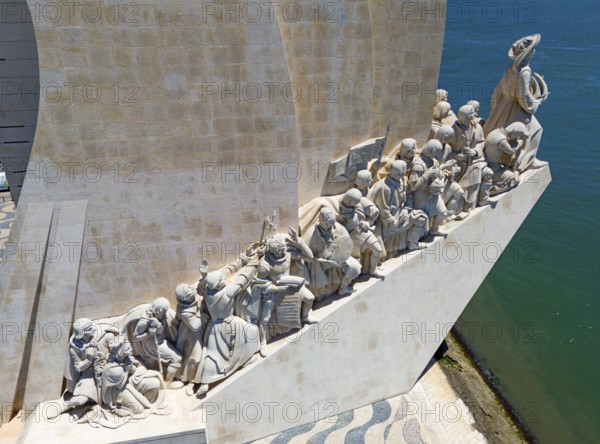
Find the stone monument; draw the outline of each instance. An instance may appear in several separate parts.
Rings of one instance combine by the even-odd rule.
[[[94,20],[75,5],[68,14],[33,21],[38,48],[40,84],[69,85],[70,94],[52,102],[40,99],[36,135],[2,269],[1,305],[4,345],[0,353],[4,380],[0,390],[3,424],[20,413],[25,422],[20,441],[83,437],[89,442],[186,439],[213,443],[244,442],[409,391],[445,335],[422,336],[422,332],[454,323],[493,264],[486,256],[448,261],[448,250],[462,244],[505,247],[550,180],[549,168],[539,162],[522,161],[515,153],[532,140],[532,124],[486,121],[487,139],[473,104],[461,106],[449,132],[445,129],[452,111],[437,113],[444,96],[436,88],[445,22],[423,21],[413,2],[353,1],[334,3],[269,5],[266,12],[251,5],[154,0],[143,5],[119,3],[97,6]],[[522,77],[539,36],[519,40],[510,52]],[[258,409],[258,419],[242,415],[229,422],[226,413],[241,407]],[[529,86],[540,102],[547,98],[547,86],[538,84]],[[443,277],[467,272],[470,279],[447,280]]]

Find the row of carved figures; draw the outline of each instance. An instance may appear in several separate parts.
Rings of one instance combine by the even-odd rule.
[[[200,397],[206,394],[210,385],[226,378],[258,355],[266,356],[268,340],[317,321],[313,312],[313,303],[335,295],[341,297],[352,294],[354,281],[361,275],[383,280],[382,268],[386,260],[407,251],[425,248],[424,238],[429,235],[445,235],[442,226],[453,220],[465,219],[476,206],[490,204],[490,196],[517,186],[519,172],[543,165],[534,158],[542,129],[532,115],[548,94],[544,83],[535,90],[527,61],[540,38],[536,34],[516,41],[508,55],[515,61],[506,71],[494,94],[491,113],[484,127],[477,113],[479,104],[473,101],[461,107],[454,117],[445,91],[439,89],[430,138],[419,151],[415,139],[405,139],[386,157],[378,156],[353,174],[348,189],[336,195],[319,197],[300,207],[300,229],[269,235],[274,226],[272,219],[266,217],[260,241],[253,244],[232,263],[210,273],[206,260],[200,266],[200,278],[192,284],[180,283],[175,290],[177,305],[173,310],[166,298],[159,298],[150,304],[143,304],[116,318],[95,321],[80,319],[75,323],[69,346],[69,362],[66,374],[69,397],[61,400],[56,415],[75,407],[92,406],[102,414],[84,417],[89,422],[110,427],[115,417],[127,418],[171,411],[165,403],[164,389],[185,387],[188,394]],[[525,75],[530,95],[513,93]],[[525,117],[513,108],[530,104]]]

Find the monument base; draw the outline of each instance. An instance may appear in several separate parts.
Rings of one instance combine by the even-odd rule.
[[[158,416],[110,430],[73,423],[68,414],[52,423],[31,417],[24,426],[19,442],[57,442],[84,441],[88,444],[104,442],[182,442],[243,443],[410,392],[438,347],[551,180],[549,167],[524,172],[518,187],[493,199],[493,205],[476,208],[466,220],[445,225],[446,237],[437,236],[424,250],[411,252],[385,262],[383,272],[385,279],[359,279],[351,296],[329,298],[314,313],[319,322],[268,346],[266,358],[257,360],[243,368],[216,387],[212,387],[204,401],[187,396],[183,390],[168,392],[175,410],[170,416]]]

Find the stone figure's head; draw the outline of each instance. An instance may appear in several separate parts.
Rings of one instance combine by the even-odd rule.
[[[206,285],[208,292],[215,292],[220,290],[224,288],[226,283],[221,272],[217,270],[212,272],[208,273],[206,280]]]
[[[158,319],[162,319],[170,308],[170,304],[168,300],[163,297],[159,297],[152,303],[151,307],[151,311],[154,316]]]
[[[86,318],[80,318],[73,323],[73,334],[76,340],[83,340],[84,342],[88,342],[94,338],[95,334],[95,325],[90,319]]]
[[[286,235],[282,233],[277,233],[271,237],[267,242],[268,252],[275,256],[279,258],[284,256],[287,250],[287,246]]]
[[[473,106],[469,105],[464,105],[459,108],[457,117],[460,124],[464,126],[468,126],[476,122],[476,118],[475,113]]]
[[[442,153],[443,147],[440,141],[435,139],[431,139],[426,143],[422,149],[422,155],[427,158],[432,159],[437,157]]]
[[[438,128],[435,134],[435,139],[440,141],[443,144],[449,143],[450,141],[454,139],[454,134],[455,136],[454,130],[451,126],[447,125],[443,125],[439,128]]]
[[[360,201],[362,197],[362,193],[356,188],[352,188],[346,192],[343,196],[340,204],[348,208],[356,208]]]
[[[471,105],[473,108],[475,113],[475,117],[477,118],[480,107],[480,103],[476,100],[471,100],[467,102],[467,105]]]
[[[324,207],[320,210],[319,217],[319,226],[323,229],[328,230],[334,227],[336,220],[336,216],[334,210],[328,207]]]
[[[113,342],[110,349],[109,360],[114,362],[116,361],[121,362],[128,357],[133,356],[133,351],[130,344],[126,339],[124,339]]]
[[[355,185],[358,190],[360,190],[363,195],[366,195],[367,191],[371,186],[373,182],[372,176],[369,170],[361,170],[357,172],[355,180]]]
[[[175,294],[177,301],[184,303],[190,303],[194,301],[196,296],[196,290],[192,286],[182,283],[177,286],[175,290]]]
[[[511,47],[508,53],[508,57],[513,60],[516,65],[520,65],[523,63],[527,63],[534,54],[535,50],[541,39],[541,34],[534,34],[529,36],[524,37],[516,41]]]
[[[443,101],[437,103],[434,108],[433,115],[433,119],[436,120],[441,120],[447,117],[451,114],[451,106],[449,102]]]
[[[414,157],[417,150],[417,144],[415,139],[410,138],[406,138],[401,141],[399,154],[403,159],[407,159],[411,160]]]
[[[442,89],[437,89],[436,92],[436,103],[443,102],[447,102],[448,100],[448,93],[446,90]]]
[[[393,179],[397,181],[400,181],[406,173],[407,171],[407,165],[405,161],[401,160],[397,160],[393,162],[392,161],[389,172],[389,176]]]
[[[515,141],[519,139],[526,140],[529,136],[528,132],[525,125],[521,122],[513,122],[504,129],[508,132],[507,133],[510,140]]]

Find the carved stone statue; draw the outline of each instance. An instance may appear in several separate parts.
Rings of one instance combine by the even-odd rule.
[[[443,124],[444,126],[444,121],[453,114],[450,103],[446,101],[441,101],[436,104],[434,108],[433,115],[432,124],[429,139],[434,138],[437,131]]]
[[[436,132],[434,139],[438,140],[442,145],[442,151],[437,159],[442,163],[444,163],[448,160],[448,156],[452,151],[450,143],[454,140],[454,130],[452,126],[446,125],[442,125]]]
[[[196,393],[198,397],[204,395],[208,390],[210,384],[225,378],[249,361],[260,348],[260,342],[258,326],[246,321],[233,313],[238,298],[246,292],[252,280],[256,275],[258,264],[258,257],[254,256],[247,265],[234,275],[229,283],[225,280],[228,273],[221,270],[210,272],[206,278],[206,295],[204,299],[210,317],[210,321],[205,331],[203,354],[200,370],[199,387]],[[238,270],[228,269],[231,274]],[[242,261],[237,261],[236,265],[241,266]]]
[[[157,371],[147,369],[133,357],[133,351],[128,341],[121,339],[112,344],[110,352],[103,367],[101,380],[102,408],[97,405],[95,411],[87,415],[82,419],[94,426],[101,426],[109,428],[117,428],[132,419],[141,419],[146,417],[150,414],[167,415],[173,410],[165,401],[166,387],[161,374]]]
[[[541,38],[540,34],[535,34],[518,39],[511,47],[507,56],[514,62],[506,68],[503,75],[494,92],[491,101],[491,111],[484,127],[486,136],[497,128],[504,128],[514,122],[520,122],[524,124],[530,136],[528,141],[522,150],[517,161],[517,170],[521,172],[530,167],[536,168],[548,164],[535,158],[538,150],[542,134],[542,128],[535,116],[539,106],[547,100],[549,93],[547,85],[542,77],[532,71],[529,63]]]
[[[73,323],[73,333],[69,341],[69,359],[65,371],[65,378],[67,382],[67,391],[73,395],[68,398],[64,398],[56,402],[57,410],[47,417],[50,419],[55,418],[68,410],[83,406],[87,404],[99,404],[101,400],[101,389],[102,361],[108,355],[111,344],[115,341],[118,331],[110,328],[106,329],[101,327],[87,318],[80,318]]]
[[[448,97],[448,91],[444,89],[436,89],[436,105],[442,102],[448,102],[449,104]],[[442,119],[442,123],[446,125],[452,125],[456,119],[456,115],[450,110],[449,114]]]
[[[407,163],[401,159],[392,162],[388,176],[383,180],[375,183],[369,194],[369,198],[378,207],[380,214],[376,222],[376,234],[385,250],[384,258],[392,257],[407,247],[411,250],[425,248],[425,244],[420,243],[419,239],[427,232],[429,222],[426,214],[422,211],[413,209],[406,205],[407,197]]]
[[[343,296],[353,293],[352,283],[361,273],[361,264],[352,256],[353,242],[348,232],[344,226],[336,221],[336,214],[332,208],[322,207],[319,214],[319,221],[307,235],[310,237],[309,246],[315,258],[309,265],[311,287],[318,300],[337,293]]]
[[[313,255],[309,247],[298,235],[295,230],[290,229],[290,234],[277,233],[267,240],[267,251],[260,262],[257,275],[258,279],[254,285],[253,292],[259,290],[261,294],[261,311],[259,324],[261,333],[261,353],[264,357],[268,326],[273,326],[275,330],[283,330],[287,327],[300,327],[295,321],[300,314],[300,321],[308,324],[316,322],[312,315],[312,308],[315,298],[314,294],[306,287],[306,278],[298,276],[291,276],[291,269],[294,261],[313,261]],[[302,275],[308,275],[304,271]],[[282,308],[286,308],[285,313]]]
[[[481,126],[476,122],[474,108],[470,105],[463,105],[458,112],[458,119],[453,126],[455,134],[454,139],[451,143],[452,151],[448,156],[448,160],[456,159],[460,167],[462,175],[460,179],[459,184],[464,192],[463,199],[464,199],[463,210],[457,217],[458,220],[462,219],[468,215],[478,204],[480,186],[482,178],[482,171],[486,166],[485,160],[483,154],[483,150],[485,142]]]
[[[412,163],[415,157],[417,150],[417,143],[415,139],[410,138],[406,138],[401,141],[398,153],[395,160],[402,160],[407,164],[408,172],[409,174],[412,168]]]
[[[188,395],[192,395],[194,384],[200,383],[200,374],[205,330],[210,318],[203,303],[203,298],[199,296],[193,285],[182,283],[176,287],[175,294],[177,301],[176,313],[179,320],[179,327],[177,335],[176,348],[181,353],[182,357],[180,378],[182,382],[188,383],[186,391]],[[204,285],[204,292],[206,288]]]
[[[429,218],[429,234],[438,235],[444,234],[439,229],[440,225],[444,222],[448,212],[442,195],[445,189],[446,182],[451,175],[451,170],[456,164],[456,160],[449,160],[441,165],[438,159],[443,149],[442,145],[437,139],[432,139],[427,142],[423,148],[420,156],[416,158],[413,164],[413,170],[408,180],[409,186],[413,194],[413,204],[415,209],[424,211]]]
[[[496,195],[517,186],[518,180],[516,169],[516,164],[518,157],[520,151],[526,142],[529,135],[524,124],[520,122],[516,122],[509,125],[505,128],[498,128],[489,133],[486,138],[484,150],[486,159],[489,167],[493,171],[492,182],[492,187],[490,191],[490,195]]]
[[[181,364],[181,354],[176,348],[178,322],[175,311],[171,309],[169,301],[165,297],[160,297],[144,310],[140,310],[137,316],[128,324],[128,334],[134,353],[147,368],[157,368],[163,373],[163,364],[166,365],[166,374],[165,378],[168,388],[182,388],[184,383],[176,380]]]
[[[353,242],[353,247],[352,256],[361,261],[362,267],[362,271],[377,277],[381,277],[377,270],[378,265],[383,257],[384,250],[374,233],[375,229],[375,222],[379,215],[379,211],[373,202],[366,198],[359,189],[354,188],[347,191],[342,197],[339,207],[339,213],[336,220],[345,227],[349,234]],[[367,183],[371,177],[371,172],[362,169],[360,179],[358,173],[356,183]],[[365,194],[368,190],[368,185],[366,185]],[[362,177],[368,175],[368,179]]]
[[[485,120],[480,117],[479,114],[480,106],[480,102],[476,100],[471,100],[467,102],[467,105],[469,105],[473,107],[475,115],[474,116],[475,121],[483,127],[484,123],[485,125]]]

